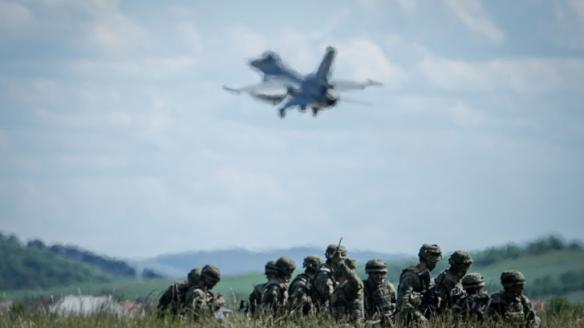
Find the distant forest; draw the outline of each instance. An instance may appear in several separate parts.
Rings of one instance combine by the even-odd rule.
[[[0,290],[30,289],[45,288],[88,282],[107,282],[122,278],[132,279],[137,277],[136,270],[125,262],[107,257],[101,256],[89,251],[72,246],[54,245],[49,247],[37,239],[24,244],[15,235],[7,235],[0,233]],[[140,277],[147,279],[160,277],[158,273],[145,268]]]

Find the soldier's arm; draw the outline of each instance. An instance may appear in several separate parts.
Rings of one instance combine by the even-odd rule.
[[[164,315],[167,310],[168,312],[168,309],[172,301],[173,297],[173,286],[171,286],[163,293],[158,302],[157,308],[160,316]]]
[[[400,283],[398,289],[397,305],[400,312],[409,313],[413,316],[420,320],[426,320],[425,316],[418,310],[422,302],[422,295],[414,291],[414,287],[418,282],[418,278],[415,273],[411,272],[405,272],[400,279]]]
[[[334,290],[333,282],[329,278],[327,274],[323,272],[319,272],[314,282],[314,286],[318,292],[320,294],[327,298],[331,296]]]
[[[265,306],[268,305],[276,305],[278,301],[279,297],[279,293],[278,286],[274,284],[271,285],[267,286],[266,287],[262,295],[261,300],[261,304]]]
[[[524,296],[522,296],[522,302],[525,309],[524,314],[525,312],[525,317],[527,321],[530,328],[539,328],[541,319],[537,316],[532,304],[528,298]]]
[[[207,304],[206,293],[202,290],[197,288],[190,291],[189,296],[187,300],[187,304],[190,304],[190,310],[193,314],[195,318],[201,315],[206,309]]]

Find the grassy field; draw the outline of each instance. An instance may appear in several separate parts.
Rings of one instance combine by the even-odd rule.
[[[191,320],[166,318],[162,320],[151,314],[135,317],[124,317],[105,314],[98,314],[85,317],[66,316],[59,316],[52,314],[30,312],[28,313],[12,313],[5,315],[0,315],[0,328],[17,327],[21,328],[38,327],[89,328],[112,327],[191,327],[195,326],[218,327],[340,327],[339,323],[324,315],[300,318],[294,317],[283,317],[276,319],[250,319],[238,313],[234,313],[225,322],[219,322],[213,319],[204,320],[195,323]],[[542,322],[542,327],[584,327],[584,306],[570,304],[564,301],[556,302],[540,315]],[[428,325],[422,327],[450,328],[455,326],[455,322],[449,317],[434,318]],[[513,326],[502,323],[487,322],[480,327],[500,328]],[[476,322],[459,322],[459,327],[470,327],[477,326]],[[395,327],[405,327],[398,323]],[[368,324],[364,326],[374,327],[374,325]]]

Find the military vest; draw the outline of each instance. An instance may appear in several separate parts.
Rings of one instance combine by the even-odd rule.
[[[396,300],[395,289],[389,281],[385,280],[379,285],[372,284],[368,279],[364,281],[364,305],[366,316],[370,318],[374,317],[378,313],[382,315],[392,315],[396,309]]]

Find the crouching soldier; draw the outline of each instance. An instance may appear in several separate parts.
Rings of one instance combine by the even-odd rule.
[[[363,282],[364,286],[364,304],[366,319],[375,321],[380,320],[382,326],[393,326],[394,317],[396,310],[396,301],[397,299],[395,287],[386,278],[388,270],[384,261],[380,259],[372,259],[366,263],[365,270],[369,277]]]
[[[262,295],[261,302],[262,313],[269,316],[277,316],[285,313],[288,300],[288,282],[295,269],[295,262],[287,257],[281,257],[275,262],[276,272],[274,277],[267,282]]]
[[[363,283],[357,275],[355,271],[356,265],[355,260],[349,259],[344,259],[336,264],[334,268],[334,277],[337,283],[336,287],[330,298],[330,306],[331,312],[336,320],[340,322],[349,322],[357,325],[363,322],[364,316],[364,300]]]
[[[305,315],[316,312],[313,303],[315,298],[314,293],[314,286],[313,288],[314,279],[319,271],[321,266],[323,265],[321,258],[314,256],[306,256],[303,261],[304,273],[297,275],[290,285],[289,290],[289,304],[290,312],[296,314],[301,314]]]
[[[485,285],[484,278],[480,273],[468,273],[462,280],[462,284],[465,294],[455,302],[452,308],[453,315],[457,321],[464,320],[475,320],[480,322],[484,320],[486,312],[490,299],[489,294],[485,291],[483,289]]]
[[[454,252],[449,258],[449,268],[445,270],[436,277],[435,281],[435,285],[432,289],[432,302],[435,304],[431,304],[428,309],[430,313],[443,313],[451,309],[453,305],[464,293],[462,284],[460,283],[462,279],[466,274],[473,261],[469,253],[460,250]]]
[[[537,315],[530,301],[523,293],[525,278],[521,272],[517,271],[506,271],[501,274],[501,283],[504,289],[503,291],[493,294],[488,309],[489,316],[496,320],[503,320],[516,326],[520,326],[530,328],[538,328],[540,325],[540,319]]]
[[[431,275],[431,271],[436,267],[437,263],[441,260],[442,256],[441,250],[439,246],[435,244],[424,244],[420,249],[418,255],[419,259],[419,263],[404,270],[401,274],[398,289],[398,297],[397,304],[400,321],[408,324],[428,321],[424,311],[429,306],[426,300],[430,290],[434,286],[434,281]]]
[[[336,286],[336,282],[334,278],[334,268],[336,264],[346,258],[347,254],[347,249],[342,245],[329,244],[325,252],[326,262],[320,269],[315,278],[313,286],[315,299],[313,301],[318,309],[318,310],[323,311],[329,308],[330,298]]]
[[[266,286],[268,282],[266,282],[255,285],[253,290],[249,297],[249,311],[251,315],[255,315],[261,303],[262,295]],[[274,279],[277,274],[276,262],[270,259],[265,265],[265,271],[264,271],[267,281]]]
[[[168,287],[166,291],[162,295],[159,300],[157,307],[159,317],[163,317],[168,314],[174,316],[184,313],[186,307],[187,309],[186,297],[189,289],[199,283],[201,272],[199,268],[194,268],[189,273],[185,282],[181,283],[176,283]]]
[[[188,307],[185,312],[190,315],[196,320],[205,317],[212,317],[216,311],[220,309],[224,304],[224,299],[220,294],[216,296],[211,292],[212,288],[220,281],[220,272],[218,268],[210,265],[205,265],[201,271],[200,278],[198,282],[188,290],[186,297],[186,303]]]

